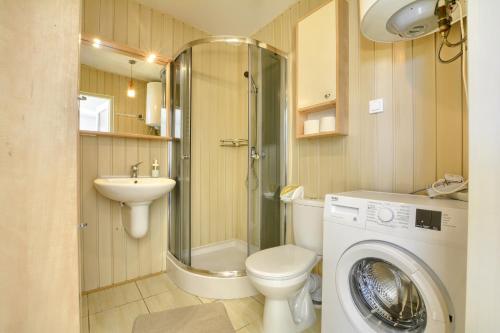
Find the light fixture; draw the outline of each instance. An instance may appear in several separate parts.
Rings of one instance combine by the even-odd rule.
[[[156,57],[156,54],[152,53],[148,55],[146,59],[148,63],[153,63],[156,59],[157,55]]]
[[[94,38],[93,41],[92,46],[96,48],[100,48],[100,47],[102,43],[100,39],[96,38]]]
[[[136,96],[136,93],[133,80],[132,73],[132,68],[136,61],[131,59],[129,60],[130,68],[130,79],[128,84],[127,95],[128,97],[133,98]]]

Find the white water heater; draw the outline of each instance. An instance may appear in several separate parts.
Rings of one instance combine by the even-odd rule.
[[[418,38],[438,31],[438,19],[435,13],[438,0],[360,0],[360,16],[361,22],[360,27],[364,36],[371,40],[378,42],[388,42],[388,43]],[[457,11],[451,14],[451,21],[454,22],[460,18]]]
[[[162,82],[149,82],[147,84],[146,107],[146,117],[145,121],[148,126],[159,128],[161,123],[161,112],[163,95],[162,92]]]

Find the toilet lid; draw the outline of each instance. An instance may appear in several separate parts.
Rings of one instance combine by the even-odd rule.
[[[260,251],[255,253],[247,258],[246,263],[246,268],[248,273],[267,279],[278,279],[293,278],[310,270],[314,264],[316,259],[316,252],[293,245],[284,245]]]

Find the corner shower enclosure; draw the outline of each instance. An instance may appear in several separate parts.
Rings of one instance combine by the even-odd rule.
[[[180,275],[190,273],[176,282],[189,291],[207,296],[223,298],[240,297],[254,289],[246,278],[245,261],[247,256],[259,250],[279,245],[284,242],[285,213],[279,198],[279,193],[286,180],[287,140],[287,98],[286,57],[279,51],[252,39],[236,37],[212,37],[194,41],[186,45],[171,64],[171,136],[175,139],[170,143],[169,156],[169,176],[177,181],[177,187],[170,193],[169,218],[169,252],[167,256]],[[201,288],[187,285],[185,280],[204,276],[224,284],[227,291],[229,281],[241,280],[242,286],[233,285],[234,292],[221,292],[217,295],[207,295]],[[219,290],[216,286],[210,289]]]

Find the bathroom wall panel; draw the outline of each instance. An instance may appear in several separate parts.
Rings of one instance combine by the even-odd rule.
[[[167,57],[173,57],[174,53],[183,45],[189,41],[207,36],[207,34],[169,15],[140,4],[132,0],[83,0],[83,17],[82,32],[100,36],[104,39],[124,44],[136,48],[161,54]]]
[[[119,75],[102,71],[86,65],[81,65],[80,72],[80,91],[102,95],[113,96],[113,131],[121,133],[150,134],[151,129],[146,125],[144,121],[137,118],[128,117],[123,115],[137,116],[141,114],[145,117],[146,97],[146,86],[147,82],[135,79],[134,82],[136,89],[136,97],[132,99],[126,96],[128,86],[129,78]]]
[[[162,176],[166,176],[167,164],[166,152],[167,148],[167,142],[161,141],[123,138],[101,137],[81,135],[80,140],[81,153],[80,159],[81,173],[81,223],[87,223],[87,228],[82,230],[82,291],[88,291],[165,270],[165,264],[167,244],[167,206],[168,202],[166,196],[153,202],[150,208],[150,226],[148,234],[140,240],[133,239],[124,230],[121,219],[121,210],[119,203],[108,199],[98,194],[93,185],[93,180],[100,176],[129,176],[129,166],[139,161],[144,161],[139,170],[139,176],[149,176],[151,165],[156,158],[159,162]]]
[[[233,46],[218,44],[197,45],[193,50],[192,132],[191,174],[192,188],[191,198],[192,210],[192,248],[216,242],[232,239],[240,239],[246,241],[246,188],[245,184],[247,165],[247,147],[220,147],[219,139],[248,138],[247,81],[243,74],[247,69],[247,55],[248,49],[244,46]]]
[[[413,41],[390,44],[382,44],[369,41],[362,36],[359,29],[359,11],[357,1],[349,1],[349,96],[350,108],[349,135],[345,137],[301,140],[296,140],[291,132],[291,182],[305,185],[306,196],[320,198],[327,193],[361,188],[372,190],[403,192],[411,192],[425,187],[445,172],[467,173],[466,108],[463,89],[460,79],[461,71],[459,62],[449,65],[443,65],[436,59],[436,47],[439,36],[433,35]],[[255,38],[288,52],[293,62],[295,26],[299,19],[329,1],[325,0],[301,0],[255,34]],[[376,98],[384,98],[385,112],[374,115],[368,114],[368,101]],[[290,78],[294,80],[295,73],[290,69]],[[453,34],[457,34],[458,26],[453,26]],[[289,100],[293,101],[293,85]]]

